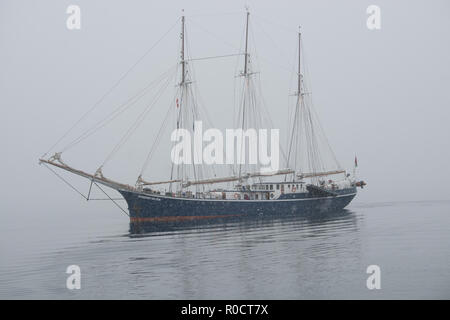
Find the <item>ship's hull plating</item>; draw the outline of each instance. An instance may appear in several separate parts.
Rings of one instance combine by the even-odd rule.
[[[297,198],[291,197],[286,199],[268,200],[225,200],[193,199],[169,197],[157,195],[124,191],[119,191],[123,196],[127,202],[130,215],[130,223],[137,223],[167,221],[175,221],[222,218],[231,217],[258,215],[297,214],[328,211],[333,210],[340,210],[347,206],[356,195],[356,188],[352,187],[347,189],[341,190],[337,196],[323,197],[312,197],[307,194],[299,194]]]

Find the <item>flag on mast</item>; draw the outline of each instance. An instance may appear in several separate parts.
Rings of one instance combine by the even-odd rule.
[[[358,165],[357,158],[355,154],[355,167],[359,166]]]

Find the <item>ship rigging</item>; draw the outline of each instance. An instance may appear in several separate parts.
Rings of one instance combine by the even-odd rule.
[[[230,54],[196,58],[190,57],[188,51],[185,14],[172,28],[181,21],[179,63],[115,109],[52,156],[47,158],[48,152],[39,159],[40,163],[50,167],[54,167],[82,177],[91,181],[88,198],[93,184],[106,186],[119,192],[127,202],[131,222],[151,222],[160,217],[175,217],[220,216],[257,213],[275,213],[281,210],[292,212],[303,212],[311,210],[337,209],[345,207],[356,194],[356,186],[365,186],[364,181],[357,182],[355,176],[350,176],[339,164],[324,133],[313,107],[310,90],[302,69],[302,34],[298,32],[297,90],[294,94],[295,102],[290,110],[288,130],[287,153],[280,151],[285,167],[271,172],[263,172],[259,164],[238,163],[227,166],[228,175],[218,175],[216,166],[171,163],[168,179],[148,179],[144,177],[162,139],[163,133],[170,125],[171,119],[173,127],[194,133],[196,121],[203,118],[212,126],[207,110],[198,103],[198,89],[193,78],[194,72],[192,66],[193,61],[231,57],[242,58],[243,70],[237,75],[240,81],[235,126],[244,132],[249,129],[273,126],[269,115],[265,113],[264,103],[256,72],[253,68],[249,44],[250,32],[250,12],[246,9],[245,20],[244,51]],[[103,167],[129,139],[154,107],[159,104],[159,100],[177,73],[179,77],[172,101],[155,137],[134,185],[119,182],[104,176]],[[126,132],[96,171],[92,174],[72,167],[62,160],[62,154],[110,123],[133,105],[154,88],[158,88],[155,97]],[[117,84],[53,145],[52,150],[115,88]],[[241,135],[239,145],[244,150],[238,150],[245,154],[245,135]],[[150,52],[150,48],[132,69]],[[192,153],[194,157],[199,156],[193,148]],[[101,189],[110,200],[115,200]],[[332,176],[343,177],[332,180]],[[130,70],[119,81],[123,80]]]

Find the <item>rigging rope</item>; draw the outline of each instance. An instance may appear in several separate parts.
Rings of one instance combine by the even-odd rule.
[[[243,14],[243,11],[237,11],[233,12],[220,12],[212,13],[196,14],[188,15],[185,17],[196,17],[209,16],[217,16],[232,15]]]
[[[188,86],[187,89],[188,96],[191,98],[191,106],[193,117],[193,121],[200,119],[206,118],[206,122],[210,127],[214,127],[213,123],[206,108],[204,108],[197,85],[193,84]],[[199,166],[196,174],[195,163],[192,167],[194,174],[194,179],[203,179],[205,175],[209,175],[216,176],[215,166]],[[190,33],[186,31],[186,44],[187,50],[186,55],[192,60],[190,55],[191,51],[190,43],[189,39]],[[195,68],[189,64],[188,67],[188,71],[194,79],[197,79],[195,72]],[[196,192],[197,190],[198,186],[196,186]],[[235,56],[240,54],[234,54]],[[233,56],[232,54],[227,56]],[[201,153],[199,156],[202,157]]]
[[[238,53],[236,54],[230,54],[224,55],[212,56],[196,58],[193,58],[185,60],[186,61],[196,61],[201,60],[214,59],[227,57],[236,56],[244,55],[244,53]]]
[[[171,74],[169,73],[174,68],[171,68],[151,82],[146,86],[138,92],[116,108],[100,121],[96,122],[93,126],[86,130],[79,136],[70,143],[65,147],[63,148],[61,152],[64,152],[72,148],[98,131],[110,123],[120,115],[134,106],[137,102],[143,98],[148,91],[153,88],[153,85],[158,83]]]
[[[71,188],[84,198],[86,200],[88,200],[88,198],[81,192],[72,185],[60,175],[54,170],[47,165],[48,164],[43,163],[46,168],[48,169],[64,182]]]
[[[194,26],[196,26],[204,31],[212,37],[217,41],[221,42],[230,47],[236,50],[238,49],[234,46],[234,45],[229,42],[219,38],[221,37],[219,36],[218,36],[214,33],[209,30],[209,29],[204,27],[197,22],[192,19],[188,20],[193,23]]]
[[[92,182],[109,198],[107,199],[90,199],[77,189],[60,175],[54,170],[44,163],[45,167],[51,171],[53,173],[66,184],[80,195],[87,201],[92,200],[110,200],[123,212],[129,217],[129,214],[115,201],[121,200],[125,200],[122,198],[113,198],[108,195],[96,182]]]
[[[131,136],[140,125],[162,95],[172,79],[172,77],[169,77],[165,84],[161,87],[153,101],[149,104],[145,110],[141,113],[132,125],[110,153],[105,160],[101,166],[102,168],[106,164]]]
[[[148,166],[149,162],[151,159],[153,155],[153,153],[160,141],[161,136],[164,128],[167,128],[167,122],[171,113],[172,109],[173,111],[173,106],[175,102],[176,98],[177,95],[175,95],[171,103],[170,104],[165,117],[159,129],[154,142],[151,147],[147,155],[146,159],[140,173],[141,177]]]
[[[104,191],[96,182],[93,183],[110,199],[123,213],[129,217],[130,217],[129,213],[126,212],[119,204]]]
[[[54,148],[83,120],[94,110],[100,105],[100,104],[127,76],[150,52],[168,35],[173,28],[177,25],[180,18],[178,18],[172,26],[164,33],[162,37],[157,40],[134,64],[126,71],[111,88],[104,93],[101,97],[87,112],[83,114],[81,118],[75,122],[75,124],[71,127],[42,155],[42,159]]]

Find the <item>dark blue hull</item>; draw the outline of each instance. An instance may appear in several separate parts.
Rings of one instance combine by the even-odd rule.
[[[347,206],[356,195],[356,188],[354,187],[338,191],[338,196],[322,197],[313,197],[306,193],[302,194],[289,195],[283,199],[271,200],[225,200],[177,198],[153,194],[139,193],[120,190],[128,205],[131,223],[149,223],[163,221],[167,222],[178,221],[188,221],[206,219],[210,219],[258,215],[299,214],[315,212],[323,212],[333,210],[340,210]]]

